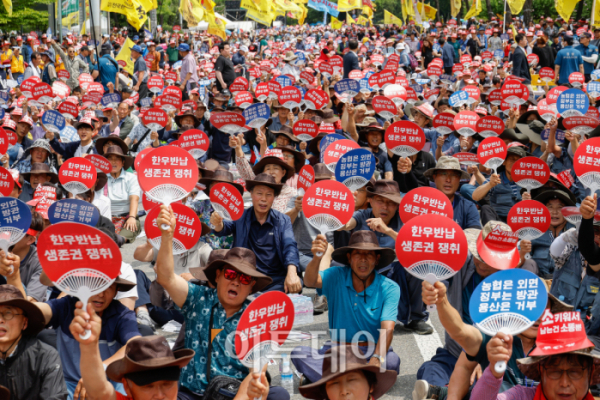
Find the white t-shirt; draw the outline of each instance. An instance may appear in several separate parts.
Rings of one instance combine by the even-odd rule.
[[[77,157],[83,157],[88,154],[88,150],[91,149],[89,148],[95,144],[93,142],[86,146],[82,146],[80,145],[75,152],[74,156]]]
[[[96,191],[94,197],[92,204],[97,207],[101,215],[112,221],[111,208],[111,201],[108,197],[103,194],[103,188],[102,190]]]
[[[121,269],[119,277],[126,280],[137,284],[137,279],[134,271],[131,265],[124,262],[122,262]],[[137,301],[138,297],[137,286],[126,292],[117,292],[115,297],[116,301],[124,298],[135,298]]]

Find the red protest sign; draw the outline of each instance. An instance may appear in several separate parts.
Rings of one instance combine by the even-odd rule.
[[[516,161],[513,165],[511,174],[514,182],[518,185],[527,189],[529,193],[533,189],[541,187],[547,182],[550,177],[550,170],[547,163],[536,157],[528,156],[529,157],[524,157]]]
[[[299,120],[294,123],[293,130],[293,134],[299,139],[303,141],[308,141],[312,139],[317,136],[319,129],[319,125],[313,121],[306,119],[302,119],[304,120]]]
[[[163,95],[169,95],[179,97],[177,98],[182,99],[182,92],[180,88],[172,85],[165,88],[163,92]]]
[[[69,192],[76,194],[85,192],[92,188],[96,181],[97,177],[96,167],[88,160],[82,157],[73,157],[64,162],[59,169],[59,181]]]
[[[249,106],[253,103],[253,98],[251,94],[249,92],[245,91],[238,91],[236,95],[235,96],[234,100],[237,106],[243,109],[247,108]]]
[[[36,84],[42,81],[37,77],[31,77],[29,78],[24,80],[21,84],[20,88],[23,95],[27,98],[31,98],[33,89]]]
[[[70,102],[64,101],[66,102],[63,102],[58,106],[57,111],[62,114],[65,118],[75,119],[78,115],[78,106]]]
[[[309,223],[322,233],[334,231],[342,227],[352,218],[354,211],[354,199],[350,189],[340,182],[329,180],[325,180],[315,183],[309,187],[303,198],[302,210]]]
[[[177,81],[178,77],[176,72],[174,71],[167,71],[164,75],[166,81],[170,84],[172,84]]]
[[[343,65],[343,60],[341,56],[331,56],[328,62],[333,68],[334,72],[338,73],[342,71]]]
[[[169,204],[181,199],[188,195],[193,189],[198,180],[199,173],[196,162],[191,154],[185,150],[172,146],[164,146],[152,150],[151,153],[144,157],[139,164],[138,173],[138,179],[140,187],[154,199],[163,203]]]
[[[269,95],[270,97],[277,98],[278,95],[281,90],[281,84],[273,79],[267,82],[267,83],[269,91]]]
[[[269,93],[269,88],[268,83],[264,82],[260,82],[256,87],[255,90],[255,94],[256,98],[260,101],[264,101],[268,97]]]
[[[407,157],[416,154],[424,147],[426,139],[423,130],[415,123],[408,121],[396,121],[385,130],[385,143],[388,149],[393,153],[402,157]]]
[[[12,175],[6,168],[0,167],[0,194],[5,197],[9,197],[12,192],[15,182],[15,180]],[[42,187],[40,184],[38,187]]]
[[[302,99],[302,92],[296,87],[292,86],[288,86],[281,89],[278,95],[279,104],[285,108],[292,109],[298,107]]]
[[[407,89],[406,87],[406,96],[407,96],[406,100],[409,104],[413,104],[420,100],[419,99],[416,92],[412,87],[408,87]]]
[[[284,343],[293,327],[295,312],[293,303],[290,297],[283,292],[271,291],[263,294],[250,303],[240,318],[237,327],[235,338],[235,344],[236,354],[239,360],[246,365],[254,367],[253,363],[257,364],[260,357],[251,351],[262,343],[267,343],[270,348],[277,347]],[[266,350],[264,350],[262,357],[266,357]]]
[[[159,98],[161,101],[160,107],[157,103],[154,107],[159,107],[168,112],[177,110],[182,107],[182,98],[179,96],[171,94],[164,94],[161,96],[157,97],[157,101]]]
[[[445,135],[449,134],[454,131],[454,119],[455,115],[447,112],[443,112],[435,116],[433,120],[433,125],[440,134]]]
[[[491,60],[493,57],[493,53],[490,51],[485,51],[481,53],[481,56],[484,61]]]
[[[81,73],[78,78],[79,86],[85,90],[87,90],[87,89],[90,84],[94,82],[93,78],[90,74],[86,73]]]
[[[420,215],[429,214],[436,214],[453,219],[453,209],[452,204],[446,195],[438,189],[430,187],[419,187],[408,192],[402,199],[399,208],[399,214],[401,221],[405,224],[413,218]]]
[[[167,125],[168,117],[167,113],[164,110],[156,108],[152,108],[145,113],[142,118],[142,123],[149,129],[154,132],[156,132],[163,128]]]
[[[175,229],[173,235],[173,254],[175,255],[184,253],[193,248],[200,238],[202,231],[202,225],[196,213],[189,207],[181,203],[173,203],[171,206],[175,215],[176,223]],[[160,248],[162,233],[158,226],[157,221],[160,211],[160,207],[156,206],[151,208],[146,217],[144,225],[144,229],[148,240],[156,250]]]
[[[478,100],[480,99],[480,92],[478,87],[472,85],[468,85],[463,88],[464,92],[465,90],[469,95],[469,102],[473,103]]]
[[[232,112],[215,112],[211,114],[210,121],[212,125],[223,132],[230,134],[236,134],[241,132],[246,129],[244,127],[246,122],[244,117],[240,114]]]
[[[501,87],[502,96],[503,100],[510,104],[516,105],[525,103],[529,97],[529,89],[524,85],[519,82],[515,81],[508,81]]]
[[[587,338],[585,324],[581,319],[581,315],[580,311],[564,312],[553,314],[547,308],[541,318],[541,322],[538,328],[538,332],[536,340],[536,346],[530,354],[532,356],[546,356],[570,352],[572,351],[592,348],[595,345]]]
[[[487,168],[497,169],[498,166],[502,165],[507,155],[507,147],[504,142],[504,141],[497,137],[488,137],[481,142],[478,148],[477,156],[479,162]]]
[[[55,283],[69,285],[75,279],[79,280],[83,290],[92,291],[92,285],[85,285],[86,279],[81,277],[87,276],[92,280],[98,272],[110,281],[116,278],[120,274],[122,260],[120,250],[114,240],[100,230],[84,224],[69,222],[63,222],[49,226],[38,237],[37,245],[39,260],[44,271],[50,280]],[[76,292],[79,287],[71,287],[71,294],[81,298]],[[82,270],[81,275],[74,274],[74,270]],[[68,276],[72,277],[70,281]]]
[[[504,121],[500,118],[495,116],[486,116],[479,119],[476,126],[476,130],[481,136],[485,137],[496,136],[500,135],[504,131],[505,127]]]
[[[3,128],[0,132],[0,154],[4,155],[7,151],[9,146],[9,139],[7,134],[5,130]]]
[[[395,85],[399,85],[405,88],[409,86],[409,83],[405,76],[396,76],[394,82]],[[387,87],[386,88],[387,90]]]
[[[477,124],[479,120],[479,116],[476,112],[472,111],[460,111],[454,118],[453,124],[454,128],[460,135],[465,136],[471,136],[477,133]]]
[[[7,139],[10,146],[11,146],[17,143],[18,137],[17,139],[16,133],[10,130],[5,130],[2,128],[0,128],[0,130],[4,132],[7,136]]]
[[[427,68],[427,72],[428,76],[432,77],[433,76],[439,77],[440,76],[443,74],[443,68],[438,65],[434,65],[430,64]]]
[[[147,84],[148,90],[153,93],[158,93],[163,90],[164,86],[164,82],[161,76],[153,76],[148,80]]]
[[[406,89],[404,86],[397,84],[392,84],[387,86],[384,90],[384,96],[393,102],[396,106],[404,104],[407,100],[410,102],[415,99],[416,95],[413,89],[406,85]],[[395,107],[394,116],[397,111],[397,107]],[[381,97],[380,95],[375,97]]]
[[[445,280],[452,276],[462,268],[468,256],[468,245],[466,237],[459,225],[450,218],[439,215],[421,215],[410,219],[399,231],[395,247],[397,257],[405,269],[414,276],[428,281]],[[428,277],[431,273],[434,277]]]
[[[374,74],[369,77],[368,83],[370,87],[378,90],[382,89],[387,85],[395,83],[396,77],[392,71],[383,71],[378,73]]]
[[[477,159],[477,154],[465,152],[454,153],[453,157],[458,159],[460,164],[470,166],[479,164],[478,157]]]
[[[262,73],[260,67],[249,68],[250,75],[251,77],[256,79],[261,77]]]
[[[181,31],[181,26],[177,25],[173,26],[173,31],[177,33],[177,32]]]
[[[375,112],[385,119],[390,120],[396,115],[397,111],[397,106],[394,101],[389,98],[385,96],[379,96],[375,96],[372,100],[372,106]],[[396,86],[391,84],[387,89],[391,86]]]
[[[323,161],[332,172],[335,172],[335,166],[339,159],[350,150],[356,149],[361,147],[355,141],[348,139],[342,139],[334,142],[328,145],[324,150],[322,154]]]
[[[578,72],[574,72],[569,75],[568,80],[569,78],[569,83],[574,87],[580,87],[584,85],[585,83],[585,77],[582,73]]]
[[[92,82],[94,83],[89,84],[87,90],[87,92],[97,92],[101,94],[102,95],[104,95],[105,91],[103,86],[101,83],[97,82]]]
[[[40,103],[45,104],[49,102],[54,98],[53,91],[50,85],[42,82],[38,82],[40,83],[36,83],[32,89],[32,99]]]
[[[239,85],[242,89],[240,90],[244,90],[247,91],[249,87],[249,83],[247,79],[242,76],[238,76],[240,77],[235,78],[232,85]]]
[[[142,203],[144,210],[151,210],[158,206],[162,205],[162,203],[155,200],[148,196],[145,192],[142,196]],[[171,203],[171,205],[173,204],[182,203],[181,201],[176,201],[178,202]]]
[[[376,66],[382,65],[384,61],[384,59],[383,55],[377,54],[375,54],[371,56],[370,59],[371,64],[375,65]]]
[[[319,89],[311,89],[306,92],[304,99],[304,103],[308,109],[316,110],[320,110],[328,104],[330,99],[328,94],[324,91]]]
[[[505,231],[501,225],[496,225],[484,240],[481,233],[477,240],[477,252],[484,262],[496,269],[502,270],[514,268],[518,265],[520,258],[519,252],[516,246],[519,239],[516,234],[511,231]]]
[[[533,240],[543,235],[549,229],[551,221],[550,213],[547,207],[539,201],[531,200],[523,200],[512,206],[507,217],[507,223],[519,238],[526,240]]]
[[[467,64],[467,65],[471,63],[472,63],[472,59],[470,55],[468,54],[463,54],[460,58],[460,63],[464,65]]]
[[[542,100],[538,101],[537,110],[541,118],[545,120],[546,121],[550,121],[556,114],[556,107],[557,106],[553,105],[552,106],[547,103],[547,99],[540,99]]]
[[[178,140],[179,147],[183,149],[188,151],[195,159],[199,159],[207,152],[209,147],[210,141],[207,135],[202,131],[198,129],[191,129],[183,133]]]
[[[58,78],[62,80],[63,81],[67,81],[70,77],[70,73],[65,69],[61,70],[57,73]]]
[[[91,103],[95,105],[99,104],[101,102],[102,96],[99,92],[89,92],[82,96],[82,102],[85,106],[86,103]]]
[[[298,175],[298,190],[302,189],[306,192],[310,186],[314,183],[315,179],[315,173],[314,168],[310,165],[304,165],[301,169]]]
[[[535,54],[532,53],[527,56],[527,59],[529,66],[534,66],[538,64],[539,62],[539,57]]]
[[[328,77],[334,74],[334,70],[333,66],[329,63],[328,62],[324,62],[320,64],[319,64],[318,68],[320,72],[323,76]]]
[[[575,181],[571,173],[571,169],[570,169],[563,171],[557,175],[558,180],[566,187],[569,189],[573,185]]]
[[[300,80],[304,83],[308,85],[312,84],[314,82],[315,78],[315,76],[310,72],[305,70],[300,73]]]
[[[555,73],[553,68],[545,67],[540,69],[539,73],[539,77],[541,81],[548,82],[553,81],[555,77]]]
[[[364,76],[364,75],[363,71],[359,70],[352,70],[348,75],[349,79],[359,80],[363,78]]]
[[[84,158],[88,160],[98,169],[99,169],[106,174],[109,174],[112,170],[112,165],[107,159],[107,158],[98,154],[87,154]]]
[[[593,118],[600,119],[600,111],[593,106],[591,104],[590,106],[588,109],[588,110],[584,116]],[[539,102],[538,103],[539,105]]]
[[[230,92],[235,93],[243,91],[245,91],[245,86],[242,84],[238,82],[239,83],[232,83],[229,87]]]
[[[453,75],[454,74],[458,73],[456,72],[461,72],[461,74],[464,70],[464,66],[461,64],[455,64],[452,68]]]
[[[244,210],[244,205],[242,195],[237,188],[228,183],[221,182],[214,185],[210,190],[210,200],[213,207],[219,214],[222,218],[235,221],[242,217]]]
[[[502,93],[501,89],[496,89],[489,93],[488,99],[492,105],[494,105],[499,106],[502,102],[503,96],[502,98]]]
[[[400,58],[398,54],[392,54],[388,56],[388,63],[393,63],[398,64],[400,60]]]
[[[563,124],[566,130],[569,130],[576,134],[582,135],[583,134],[587,134],[593,130],[599,125],[600,121],[596,118],[585,115],[583,116],[572,116],[564,119]]]
[[[596,137],[585,140],[577,149],[573,160],[574,170],[577,176],[583,184],[594,192],[599,189],[597,181],[600,181],[600,137]]]
[[[568,88],[564,86],[558,86],[549,90],[546,97],[546,101],[548,105],[556,104],[556,103],[561,93],[569,89]]]
[[[440,93],[440,89],[438,88],[434,88],[436,89],[426,90],[423,95],[425,99],[426,100],[430,102],[434,102],[438,97]]]

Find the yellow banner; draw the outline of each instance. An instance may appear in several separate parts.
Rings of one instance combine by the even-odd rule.
[[[332,16],[331,19],[331,27],[334,29],[341,29],[342,25],[343,25],[341,21]]]
[[[600,26],[600,0],[595,0],[595,10],[594,14],[595,14],[592,19],[593,21],[593,26]]]
[[[523,8],[525,0],[507,0],[507,2],[511,10],[512,15],[513,14],[519,14]]]
[[[386,10],[384,10],[384,24],[395,24],[399,26],[401,26],[403,25],[402,20],[401,20],[397,17]]]
[[[368,19],[362,15],[357,18],[356,23],[359,25],[366,26],[368,22]]]
[[[450,0],[451,9],[451,13],[452,17],[456,17],[460,11],[461,9],[461,0]]]
[[[7,12],[9,16],[12,16],[12,11],[13,9],[12,4],[12,0],[2,0],[2,1]]]
[[[251,19],[264,25],[271,26],[272,21],[275,17],[275,12],[272,12],[269,6],[269,10],[266,12],[261,11],[256,9],[252,9],[248,8],[246,15]]]
[[[404,0],[401,0],[401,6],[402,16],[404,21],[407,21],[408,17],[408,13],[406,3]],[[385,13],[385,10],[384,11]]]
[[[181,0],[179,10],[184,20],[187,22],[188,26],[197,26],[205,17],[205,10],[202,6],[198,0]]]
[[[356,23],[354,19],[351,17],[349,13],[347,13],[346,16],[346,23],[349,25],[354,24]]]
[[[79,12],[77,11],[72,13],[71,13],[62,19],[62,26],[65,27],[69,28],[74,25],[77,25],[79,21]],[[82,32],[81,34],[85,33],[86,32]]]
[[[517,31],[514,25],[511,25],[511,27],[513,34],[513,39],[516,38],[517,34]]]
[[[371,7],[365,6],[364,6],[362,10],[362,13],[368,17],[369,19],[373,17],[373,9]]]
[[[127,21],[138,31],[143,26],[147,19],[147,13],[149,10],[145,9],[141,2],[138,0],[101,0],[101,10],[104,11],[114,12],[125,15],[127,17]]]
[[[267,0],[242,0],[240,7],[249,11],[251,11],[255,14],[264,13],[269,13],[271,8]]]
[[[308,9],[303,4],[299,4],[299,8],[300,7],[302,11],[298,17],[298,23],[301,25],[303,25],[308,12]]]
[[[437,14],[437,9],[434,8],[427,4],[421,3],[423,2],[418,2],[418,9],[422,16],[429,20],[435,20],[436,12]]]
[[[130,39],[128,37],[118,54],[115,58],[118,61],[124,61],[127,65],[123,68],[131,75],[133,75],[134,66],[134,62],[131,57],[131,53],[130,48],[136,44]]]
[[[556,0],[556,9],[558,13],[565,21],[569,20],[571,15],[579,0]]]
[[[338,11],[341,12],[345,12],[349,11],[353,9],[362,9],[363,5],[361,0],[338,0]]]
[[[477,17],[482,10],[481,4],[481,0],[473,0],[473,4],[472,4],[471,8],[465,16],[464,19],[467,20],[473,17]]]

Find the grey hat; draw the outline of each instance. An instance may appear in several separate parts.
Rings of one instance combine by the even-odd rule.
[[[436,166],[425,171],[423,176],[427,178],[432,182],[434,173],[438,170],[453,170],[457,171],[461,173],[461,179],[470,179],[470,175],[465,171],[461,169],[459,160],[457,158],[450,156],[442,156],[437,162]]]
[[[541,137],[541,133],[544,129],[544,125],[541,121],[537,120],[533,120],[528,124],[522,123],[524,124],[517,123],[516,126],[518,128],[519,132],[525,135],[534,143],[541,146],[542,141]]]

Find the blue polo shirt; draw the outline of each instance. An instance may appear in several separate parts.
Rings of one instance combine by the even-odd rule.
[[[353,217],[356,222],[356,226],[352,232],[360,230],[365,230],[369,231],[370,229],[366,221],[369,219],[376,218],[373,214],[372,209],[368,208],[369,209],[359,210],[354,212]],[[379,232],[375,232],[377,236],[380,246],[395,249],[395,243],[394,239],[386,234]],[[396,211],[395,215],[391,220],[388,226],[396,232],[398,232],[403,225],[402,221],[400,219],[398,211]]]
[[[254,212],[251,212],[250,219],[249,239],[248,243],[249,249],[255,253],[257,269],[275,280],[278,276],[285,280],[287,271],[282,265],[281,261],[276,251],[276,244],[274,236],[274,223],[272,213],[269,212],[265,222],[261,225],[257,220]]]
[[[555,65],[560,65],[559,78],[558,83],[563,84],[570,83],[568,79],[570,74],[574,72],[579,72],[579,66],[583,64],[582,54],[572,46],[568,46],[559,51],[555,59]]]
[[[229,143],[230,135],[223,132],[211,125],[211,129],[208,132],[211,137],[211,145],[209,150],[210,154],[209,158],[213,158],[220,162],[230,163],[232,158],[231,155],[231,147],[229,147]]]
[[[358,292],[354,289],[352,281],[352,272],[350,266],[332,267],[319,273],[322,279],[322,292],[327,298],[329,309],[329,328],[332,341],[337,342],[351,343],[366,341],[377,342],[382,321],[396,321],[398,312],[398,304],[400,300],[400,289],[397,283],[374,271],[375,277],[371,285],[364,291]],[[356,335],[361,332],[368,332],[372,338],[363,335]],[[366,303],[364,298],[366,294]]]
[[[75,384],[81,379],[80,362],[81,357],[79,343],[71,334],[69,327],[74,317],[75,305],[78,299],[69,295],[63,298],[51,300],[47,303],[52,311],[52,318],[47,326],[57,330],[57,349],[61,359],[65,380]],[[102,361],[112,356],[133,337],[141,336],[138,329],[135,313],[116,300],[112,301],[102,314],[102,327],[99,342],[99,348]]]
[[[455,194],[452,204],[454,212],[454,221],[463,229],[474,228],[478,229],[482,229],[479,214],[476,205],[472,202],[465,199],[461,196],[457,194]]]
[[[581,44],[580,45],[575,47],[575,49],[579,51],[581,53],[582,57],[590,57],[599,52],[598,47],[595,46],[590,44],[587,47]],[[587,62],[583,62],[584,70],[584,74],[591,74],[594,69],[594,64],[592,63]]]
[[[377,159],[378,161],[377,166],[377,170],[379,170],[382,174],[382,175],[386,172],[392,172],[393,168],[388,156],[387,152],[382,150],[379,147],[377,153],[373,153]]]

